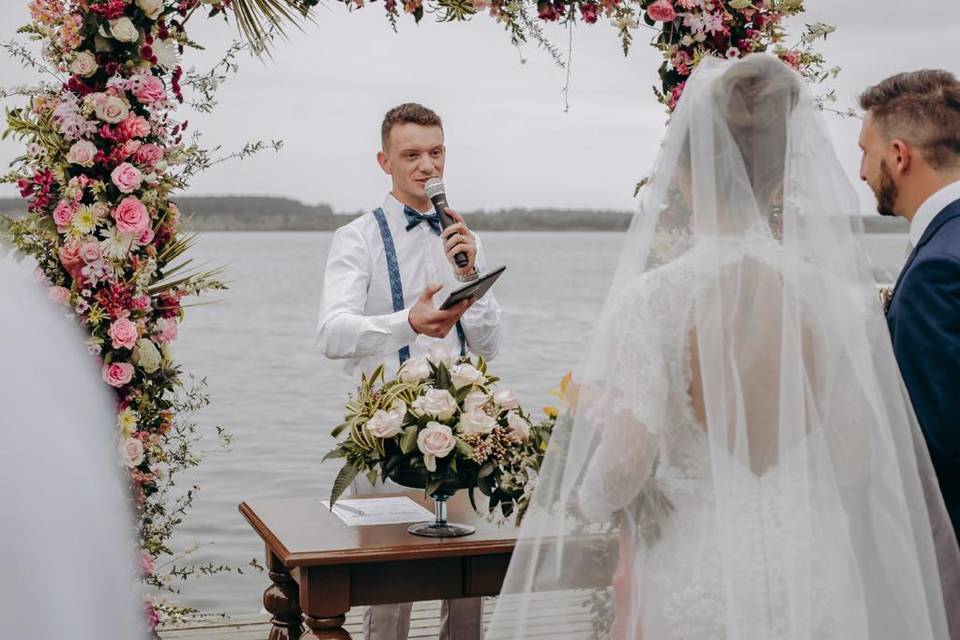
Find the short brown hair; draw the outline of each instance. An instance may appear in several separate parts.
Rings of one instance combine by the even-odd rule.
[[[417,103],[405,103],[391,109],[385,114],[381,128],[381,136],[383,148],[386,149],[390,133],[393,127],[401,124],[410,123],[425,126],[443,127],[441,118],[432,110]]]
[[[889,138],[899,138],[920,148],[927,163],[935,169],[960,166],[960,81],[950,72],[942,70],[922,70],[897,74],[866,90],[859,98],[860,107],[871,113],[883,134]]]

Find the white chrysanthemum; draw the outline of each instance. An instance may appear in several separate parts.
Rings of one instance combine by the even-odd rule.
[[[180,64],[178,51],[176,43],[170,38],[165,40],[155,40],[152,46],[154,55],[157,59],[157,65],[168,71],[172,71]]]
[[[118,418],[118,424],[123,438],[130,437],[136,430],[138,418],[137,414],[133,409],[127,408],[119,413]]]
[[[117,260],[122,259],[127,255],[130,250],[134,240],[132,236],[125,235],[117,233],[117,229],[109,228],[104,231],[104,239],[100,242],[104,255]]]

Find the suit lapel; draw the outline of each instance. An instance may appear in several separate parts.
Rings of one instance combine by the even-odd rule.
[[[928,226],[917,245],[913,249],[902,269],[893,290],[890,306],[892,307],[897,291],[902,280],[921,248],[928,243],[940,228],[947,222],[952,219],[960,216],[960,199],[950,204],[935,217]]]

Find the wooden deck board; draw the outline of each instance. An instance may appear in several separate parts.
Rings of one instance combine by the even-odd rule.
[[[582,606],[584,594],[568,593],[540,594],[532,611],[524,636],[530,638],[538,637],[551,638],[583,638],[589,636],[591,613]],[[236,616],[226,620],[215,619],[178,626],[167,627],[160,630],[160,637],[165,640],[265,640],[269,632],[269,615]],[[411,616],[409,639],[437,638],[439,634],[440,614],[440,601],[415,603]],[[364,607],[356,607],[349,612],[344,628],[349,632],[354,640],[363,640],[362,623]],[[507,621],[518,613],[518,605],[507,599],[502,603],[501,614]],[[485,598],[484,620],[488,625],[497,602],[495,598]],[[496,640],[488,635],[487,640]]]

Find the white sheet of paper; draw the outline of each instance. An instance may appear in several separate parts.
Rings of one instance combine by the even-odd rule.
[[[333,513],[348,526],[359,526],[382,525],[431,521],[435,518],[434,514],[406,496],[397,497],[341,499],[337,501],[333,508]],[[329,509],[329,501],[324,500],[322,504]]]

